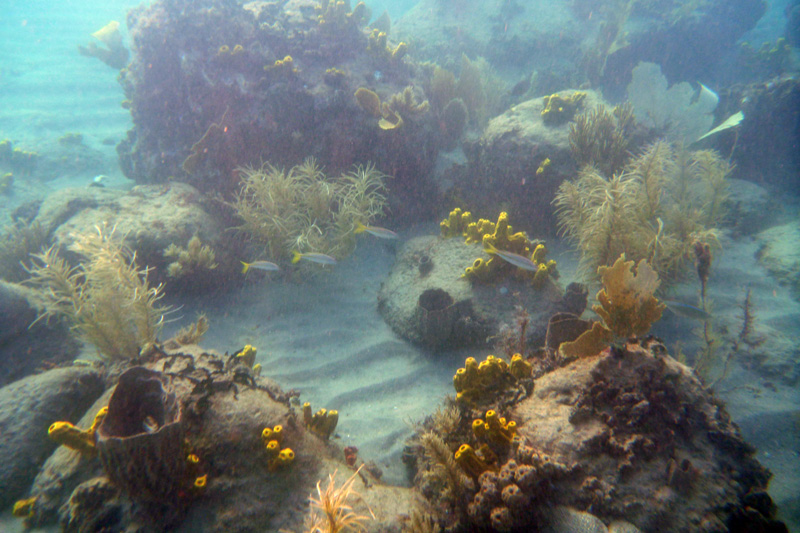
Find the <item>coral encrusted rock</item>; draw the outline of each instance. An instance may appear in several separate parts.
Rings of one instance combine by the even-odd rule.
[[[755,448],[745,442],[721,402],[712,396],[687,367],[669,356],[663,344],[653,338],[607,349],[596,355],[576,360],[537,379],[533,394],[518,404],[507,416],[517,422],[517,433],[551,461],[580,467],[579,473],[555,482],[552,498],[557,504],[588,510],[605,521],[621,516],[643,531],[699,531],[714,523],[719,531],[780,527],[780,523],[773,520],[771,501],[751,513],[748,494],[763,493],[772,474],[755,459]]]
[[[486,345],[488,337],[496,336],[503,326],[515,322],[515,305],[524,308],[531,317],[527,335],[532,345],[543,344],[547,319],[552,313],[568,310],[581,313],[584,308],[575,309],[556,282],[550,279],[538,288],[529,281],[510,276],[491,284],[472,283],[462,277],[466,267],[472,265],[476,257],[490,258],[478,244],[465,244],[462,238],[419,237],[406,242],[398,253],[396,261],[378,296],[378,308],[384,319],[397,334],[417,344],[437,349],[468,345],[477,346]],[[423,258],[433,266],[421,272],[418,265]]]

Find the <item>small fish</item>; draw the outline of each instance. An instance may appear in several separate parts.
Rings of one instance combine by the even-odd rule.
[[[388,229],[380,227],[372,226],[366,226],[360,222],[358,222],[355,230],[354,231],[355,234],[366,232],[376,237],[384,239],[399,239],[399,235],[392,231]]]
[[[102,175],[98,175],[93,178],[92,182],[90,182],[88,186],[91,187],[101,187],[99,188],[105,187],[105,182],[109,179],[108,176],[104,175],[100,174]]]
[[[671,312],[684,317],[701,321],[709,321],[712,317],[709,313],[697,307],[677,301],[669,300],[664,300],[663,302]]]
[[[151,416],[146,416],[143,422],[143,428],[145,432],[149,433],[153,433],[159,429],[159,426],[156,420]]]
[[[301,259],[324,265],[334,265],[338,262],[334,257],[322,253],[312,252],[302,253],[295,250],[293,253],[293,257],[291,261],[293,264],[298,263]]]
[[[537,272],[539,268],[537,264],[525,257],[511,252],[498,250],[498,249],[489,243],[485,243],[484,252],[498,256],[507,262],[519,268],[530,271]]]
[[[266,271],[276,271],[280,270],[279,266],[272,262],[263,260],[261,261],[255,261],[251,263],[240,261],[243,264],[242,273],[243,274],[247,273],[250,268]]]

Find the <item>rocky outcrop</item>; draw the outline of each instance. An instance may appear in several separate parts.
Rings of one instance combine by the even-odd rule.
[[[775,509],[764,490],[772,474],[755,459],[755,448],[745,442],[722,404],[707,391],[688,368],[670,357],[661,343],[652,339],[606,350],[595,356],[578,359],[537,379],[533,394],[508,412],[508,417],[517,422],[518,435],[552,461],[578,468],[579,473],[556,483],[555,498],[559,503],[584,509],[590,507],[593,514],[606,519],[622,516],[644,531],[723,531],[763,527],[762,531],[780,531],[780,524],[773,521]],[[763,504],[750,509],[755,494],[764,495]]]
[[[66,189],[46,198],[40,207],[35,220],[51,235],[63,254],[72,260],[78,259],[68,251],[76,233],[91,231],[96,227],[115,228],[115,233],[129,249],[135,251],[137,264],[154,269],[149,274],[151,281],[156,283],[170,279],[172,290],[189,287],[196,290],[230,278],[234,272],[238,272],[233,256],[237,256],[237,241],[224,232],[226,226],[234,224],[214,204],[206,199],[191,185],[176,182],[167,184],[138,186],[129,191],[94,188],[80,188]],[[191,280],[167,278],[167,267],[174,259],[165,256],[164,251],[171,243],[180,248],[186,248],[189,240],[195,237],[215,251],[217,267],[212,270],[200,270]]]
[[[99,457],[81,457],[78,452],[61,447],[48,460],[29,493],[38,498],[27,524],[42,527],[57,521],[68,531],[87,531],[99,524],[112,528],[141,527],[157,531],[166,529],[165,517],[176,523],[204,523],[204,531],[300,531],[308,511],[308,494],[316,494],[317,480],[325,488],[328,474],[334,474],[338,487],[352,474],[339,447],[307,431],[288,401],[298,393],[282,391],[272,380],[255,376],[249,366],[230,357],[223,358],[190,345],[167,353],[161,352],[143,367],[133,367],[123,379],[129,386],[114,399],[111,388],[92,406],[77,426],[87,427],[97,410],[108,403],[109,412],[99,432]],[[369,517],[371,508],[376,518],[366,523],[368,531],[385,531],[418,503],[418,496],[407,488],[381,486],[365,469],[357,476],[355,488],[362,499],[350,498],[357,514]],[[180,407],[180,423],[185,439],[182,451],[177,452],[164,442],[159,432],[178,426],[160,417],[159,405]],[[281,426],[280,447],[294,452],[292,462],[276,464],[262,440],[263,429]],[[167,476],[162,465],[184,462],[181,475]],[[144,446],[128,446],[127,439],[153,441]],[[147,495],[160,494],[158,501]],[[122,400],[141,396],[139,401]]]
[[[104,390],[103,380],[99,372],[89,367],[67,367],[53,370],[25,378],[0,389],[0,427],[3,437],[0,441],[0,485],[3,489],[0,493],[0,508],[6,508],[16,500],[24,496],[40,467],[58,445],[47,437],[48,426],[57,421],[76,421]]]
[[[73,359],[78,354],[80,347],[71,337],[67,326],[57,320],[35,322],[42,310],[41,305],[34,290],[28,287],[0,280],[0,387],[33,373],[36,369],[65,362]]]
[[[534,287],[530,281],[518,280],[511,276],[495,283],[473,283],[461,277],[464,272],[478,257],[489,259],[479,244],[465,244],[462,237],[447,239],[436,236],[414,238],[404,244],[388,277],[384,282],[378,295],[378,308],[384,319],[397,334],[415,343],[437,349],[445,349],[457,346],[482,346],[495,339],[504,326],[516,330],[518,313],[517,307],[530,315],[527,337],[529,345],[543,344],[547,319],[552,314],[559,311],[582,312],[581,299],[574,300],[572,290],[565,292],[555,281],[549,278],[542,287]],[[584,294],[582,304],[586,303]]]
[[[393,212],[418,209],[424,198],[421,192],[434,161],[439,143],[434,116],[422,103],[425,99],[420,89],[414,89],[416,102],[393,109],[403,122],[379,126],[382,109],[364,110],[353,97],[357,88],[369,88],[386,104],[408,86],[422,87],[420,67],[405,57],[406,48],[365,27],[369,17],[366,9],[345,3],[320,4],[312,0],[275,3],[218,1],[176,5],[169,1],[160,1],[131,10],[127,22],[132,42],[132,61],[119,78],[130,104],[134,126],[118,147],[120,165],[126,175],[139,183],[162,183],[175,178],[186,181],[204,192],[234,192],[241,186],[236,167],[266,163],[290,167],[312,156],[331,173],[351,170],[353,165],[373,162],[378,169],[394,176],[393,194],[413,198],[415,202],[398,202]],[[214,44],[197,36],[214,34]]]
[[[517,220],[525,220],[536,228],[539,235],[556,235],[554,210],[551,203],[560,184],[564,179],[573,177],[578,169],[570,149],[569,138],[571,116],[556,123],[547,123],[541,114],[546,105],[545,97],[538,97],[513,106],[504,113],[492,119],[479,139],[465,142],[464,150],[469,162],[463,175],[454,181],[453,187],[474,211],[494,211],[498,205],[505,205]],[[595,91],[584,91],[585,95],[575,114],[586,113],[605,103]],[[570,98],[576,91],[567,90],[557,93],[564,98]]]

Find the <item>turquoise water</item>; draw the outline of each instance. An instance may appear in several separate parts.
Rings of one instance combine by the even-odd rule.
[[[458,70],[460,52],[472,55],[473,47],[494,41],[508,46],[505,61],[495,56],[499,102],[483,123],[470,125],[456,143],[439,143],[444,117],[426,122],[406,114],[407,127],[426,131],[418,145],[377,141],[384,132],[358,115],[359,125],[341,136],[319,126],[320,136],[303,120],[319,120],[316,125],[349,120],[350,116],[305,117],[284,125],[281,118],[288,110],[230,97],[235,86],[252,88],[258,84],[227,71],[204,73],[208,77],[218,76],[225,96],[205,93],[175,114],[187,137],[160,139],[160,150],[144,149],[138,172],[152,173],[152,180],[132,175],[116,148],[131,129],[144,128],[121,103],[127,98],[117,78],[120,71],[77,53],[77,47],[92,42],[91,34],[113,19],[122,23],[122,41],[132,46],[125,22],[127,10],[142,5],[134,2],[4,2],[0,10],[0,140],[10,140],[15,147],[41,155],[34,170],[14,168],[14,188],[0,195],[0,227],[70,188],[84,189],[95,182],[121,194],[143,184],[189,181],[207,195],[206,202],[232,202],[237,187],[226,155],[244,146],[242,154],[271,134],[285,165],[301,163],[294,156],[304,151],[322,158],[322,164],[343,171],[366,155],[383,159],[391,210],[374,224],[387,226],[400,233],[400,245],[362,237],[353,253],[319,275],[237,277],[239,260],[272,259],[242,245],[218,267],[228,277],[210,291],[172,290],[167,279],[165,301],[179,309],[161,336],[168,337],[203,311],[212,325],[202,345],[219,353],[232,352],[249,343],[258,347],[262,372],[287,389],[299,389],[303,401],[340,410],[338,431],[342,445],[357,444],[363,457],[375,460],[384,472],[384,482],[410,485],[400,456],[414,424],[429,415],[451,391],[452,376],[469,355],[481,359],[492,350],[491,345],[434,350],[410,343],[388,326],[377,309],[376,299],[406,241],[439,232],[438,222],[468,193],[462,187],[487,187],[481,179],[447,189],[449,175],[439,169],[469,165],[469,149],[486,131],[488,120],[527,100],[570,88],[588,88],[592,83],[563,74],[565,57],[545,58],[545,50],[578,45],[579,35],[515,50],[512,36],[523,17],[516,10],[520,2],[502,2],[501,15],[474,29],[465,13],[477,7],[467,0],[404,2],[372,1],[373,18],[386,9],[401,32],[411,36],[407,61],[438,60],[449,69]],[[717,250],[708,289],[717,328],[732,335],[740,325],[744,295],[750,289],[757,318],[756,333],[774,340],[781,359],[778,370],[735,362],[714,388],[774,476],[769,491],[792,530],[800,524],[800,477],[796,468],[800,437],[798,423],[800,354],[790,345],[800,329],[800,296],[786,284],[799,281],[791,263],[782,283],[757,259],[765,247],[753,232],[741,231],[747,222],[727,222]],[[798,171],[793,161],[769,161],[771,171],[758,176],[752,161],[737,160],[737,155],[758,153],[758,145],[729,135],[715,146],[743,171],[732,177],[758,184],[772,199],[758,221],[759,229],[799,222]],[[224,146],[223,155],[207,164],[205,181],[180,173],[178,163],[215,120],[223,125],[228,108],[238,124],[248,122],[261,135]],[[345,63],[354,74],[346,83],[380,88],[383,101],[408,84],[414,85],[417,97],[430,99],[422,69],[411,71],[357,59]],[[667,312],[653,330],[673,353],[693,353],[702,346],[695,322]],[[774,43],[783,34],[791,1],[776,2],[736,40]],[[579,280],[579,252],[555,230],[554,218],[545,239],[561,274],[561,286]],[[534,181],[536,167],[512,170],[512,178],[495,188],[508,187],[507,198],[471,198],[495,217]],[[712,81],[669,77],[669,83],[704,81],[724,99],[743,69],[734,56],[715,62]],[[797,48],[793,48],[775,76],[746,70],[754,87],[768,87],[781,79],[797,92]],[[697,284],[692,267],[671,289],[670,298],[696,304]],[[203,46],[182,52],[182,65],[189,70],[201,62],[192,53],[238,42],[200,34]],[[541,25],[556,29],[569,10],[564,3],[532,2],[533,7],[555,14]],[[531,233],[541,227],[532,210],[525,215],[512,212],[515,226]],[[625,84],[604,78],[594,87],[619,97]],[[303,80],[305,90],[327,90],[321,73]],[[446,42],[433,43],[424,23],[441,26]],[[313,58],[297,56],[301,77],[312,71]],[[532,79],[532,88],[512,97],[514,82]],[[791,250],[799,233],[787,233],[776,245]],[[18,528],[20,524],[5,511],[0,529]],[[83,136],[77,149],[60,140],[69,133]],[[216,241],[240,244],[230,231]],[[160,176],[158,155],[172,166]],[[88,345],[78,356],[92,358],[96,352]],[[443,50],[441,58],[425,56],[439,45]],[[499,285],[496,292],[504,297],[511,291]],[[258,164],[258,157],[232,165]],[[348,99],[348,113],[360,112]],[[509,152],[508,161],[527,156]],[[119,208],[110,203],[109,220]],[[270,58],[285,55],[278,46]],[[415,150],[421,155],[414,161],[407,154]],[[336,144],[346,134],[356,139]],[[491,38],[480,34],[491,25]],[[77,229],[65,224],[63,234]],[[167,226],[181,222],[167,218]]]

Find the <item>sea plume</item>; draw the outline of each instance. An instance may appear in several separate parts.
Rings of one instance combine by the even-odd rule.
[[[73,235],[75,241],[69,249],[81,256],[83,262],[73,267],[60,255],[57,247],[53,246],[33,256],[33,264],[27,269],[32,278],[28,282],[38,288],[45,309],[36,320],[52,317],[65,318],[81,339],[93,344],[104,359],[111,361],[129,360],[138,356],[142,347],[156,340],[169,308],[158,304],[164,293],[161,285],[151,286],[148,281],[148,268],[138,268],[135,261],[135,253],[128,250],[114,238],[115,230],[96,227],[94,232]]]
[[[316,486],[317,498],[311,497],[310,502],[311,509],[307,521],[307,533],[337,533],[349,531],[360,532],[365,530],[364,522],[371,518],[366,516],[357,514],[348,500],[352,497],[359,497],[353,486],[360,472],[361,467],[340,486],[336,488],[335,477],[337,472],[330,474],[327,486],[323,489],[319,480]],[[372,511],[369,510],[373,519]]]

